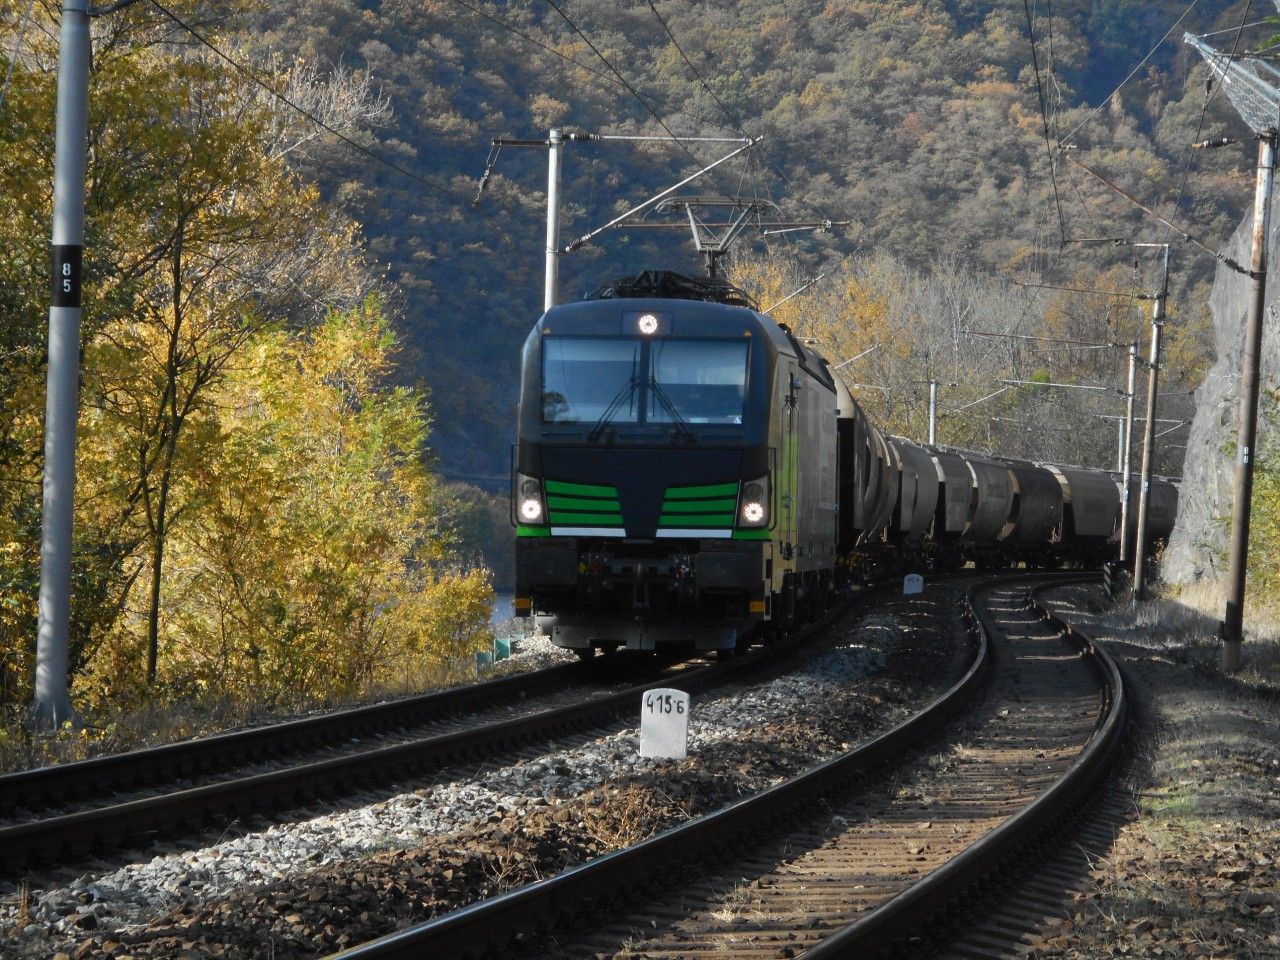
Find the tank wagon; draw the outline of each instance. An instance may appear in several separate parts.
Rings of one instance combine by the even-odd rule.
[[[1000,458],[887,436],[874,427],[820,354],[728,285],[651,272],[611,283],[583,302],[553,307],[538,321],[524,346],[512,503],[516,535],[517,614],[532,615],[554,643],[588,656],[597,648],[732,650],[752,637],[821,610],[846,583],[913,569],[1026,566],[1095,565],[1115,557],[1121,489],[1109,473]],[[1168,539],[1176,510],[1177,490],[1168,481],[1154,481],[1147,533],[1152,543]]]

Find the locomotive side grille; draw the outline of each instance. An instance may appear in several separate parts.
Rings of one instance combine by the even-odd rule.
[[[688,486],[669,486],[665,493],[658,525],[657,536],[662,538],[694,536],[705,537],[731,537],[739,484],[735,482]]]

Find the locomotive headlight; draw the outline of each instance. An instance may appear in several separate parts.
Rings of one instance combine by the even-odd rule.
[[[543,522],[545,511],[544,507],[542,485],[539,479],[518,473],[517,478],[517,511],[520,521],[532,524]]]
[[[738,527],[767,527],[769,520],[769,479],[767,475],[758,479],[743,484],[740,493],[738,511]]]
[[[655,334],[659,328],[659,319],[656,315],[649,313],[641,315],[637,321],[637,328],[640,333],[647,336]]]

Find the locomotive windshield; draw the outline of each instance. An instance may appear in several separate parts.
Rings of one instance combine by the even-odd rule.
[[[548,423],[596,422],[613,406],[611,422],[636,423],[639,417],[638,395],[635,386],[640,371],[641,343],[634,340],[591,338],[546,337],[543,344],[543,381],[542,398],[543,420]]]
[[[647,421],[653,423],[670,423],[672,410],[688,424],[742,424],[748,345],[746,341],[694,341],[662,340],[651,344],[651,377],[660,389],[650,391],[646,412]],[[660,403],[664,395],[670,404]]]
[[[608,422],[612,424],[705,424],[740,425],[743,420],[749,341],[734,341],[564,337],[550,336],[543,339],[542,419],[545,423],[556,424]]]

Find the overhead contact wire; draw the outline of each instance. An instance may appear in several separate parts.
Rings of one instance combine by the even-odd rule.
[[[742,136],[746,136],[741,118],[729,108],[711,86],[709,82],[693,63],[675,36],[668,23],[657,9],[653,0],[648,0],[648,4],[655,17],[683,60],[708,94],[715,101],[724,117],[729,121],[730,128]],[[746,157],[747,172],[751,179],[753,191],[753,200],[760,200],[760,188],[759,173],[754,153]],[[756,213],[757,228],[761,228],[763,220],[761,213]],[[771,195],[768,200],[773,203]]]
[[[1060,230],[1061,245],[1065,246],[1067,241],[1066,228],[1056,174],[1056,163],[1047,112],[1047,105],[1042,83],[1035,40],[1034,25],[1029,0],[1023,0],[1027,22],[1039,103],[1043,127],[1043,131],[1056,211]]]
[[[658,22],[685,63],[707,93],[715,102],[723,115],[729,122],[730,129],[742,136],[746,136],[741,118],[732,111],[716,93],[707,80],[694,64],[675,36],[668,23],[658,10],[653,0],[647,0],[649,6]],[[755,155],[753,151],[746,158],[747,172],[752,182],[753,200],[759,201],[761,188]],[[758,212],[756,216],[757,227],[762,229],[762,214]],[[773,203],[771,195],[768,200]]]
[[[574,59],[503,19],[465,0],[452,0],[457,4],[519,38],[558,58],[567,64],[603,80],[616,87],[627,88],[615,76]],[[717,122],[672,105],[656,95],[654,99],[672,112],[714,127],[733,130]]]
[[[1105,108],[1127,83],[1132,79],[1198,4],[1201,0],[1191,0],[1180,16],[1131,71],[1107,96],[1104,100],[1091,110],[1087,116],[1069,132],[1066,137],[1060,139],[1058,143],[1059,149],[1094,118],[1101,110]]]
[[[249,67],[241,63],[222,50],[202,33],[170,10],[159,0],[147,0],[157,9],[206,48],[256,85],[309,121],[372,160],[452,201],[460,207],[471,205],[471,200],[456,193],[447,186],[417,174],[360,143],[332,126],[270,84]],[[503,247],[512,250],[512,242],[504,230],[496,230]],[[482,211],[482,215],[491,225],[497,226],[491,214]]]
[[[1192,144],[1200,142],[1203,126],[1208,108],[1223,85],[1214,83],[1214,76],[1211,71],[1206,81],[1206,87],[1197,125],[1196,133],[1192,140]],[[1195,151],[1188,151],[1187,160],[1183,167],[1183,174],[1173,209],[1175,213],[1179,211],[1194,164]],[[1243,30],[1248,24],[1246,23],[1251,7],[1252,0],[1247,0],[1244,12],[1240,23],[1236,29],[1231,51],[1228,57],[1228,64],[1235,59]]]
[[[554,0],[545,0],[570,28],[596,55],[606,67],[645,109],[663,130],[696,165],[703,166],[702,162],[692,152],[688,147],[670,128],[648,100],[629,82]],[[715,177],[710,175],[726,199],[731,199],[719,184]]]
[[[657,9],[653,0],[647,0],[650,9],[683,60],[700,83],[703,88],[712,98],[716,103],[725,117],[730,121],[731,128],[741,136],[746,136],[742,129],[741,120],[735,116],[724,103],[690,59],[677,40],[666,21]]]

